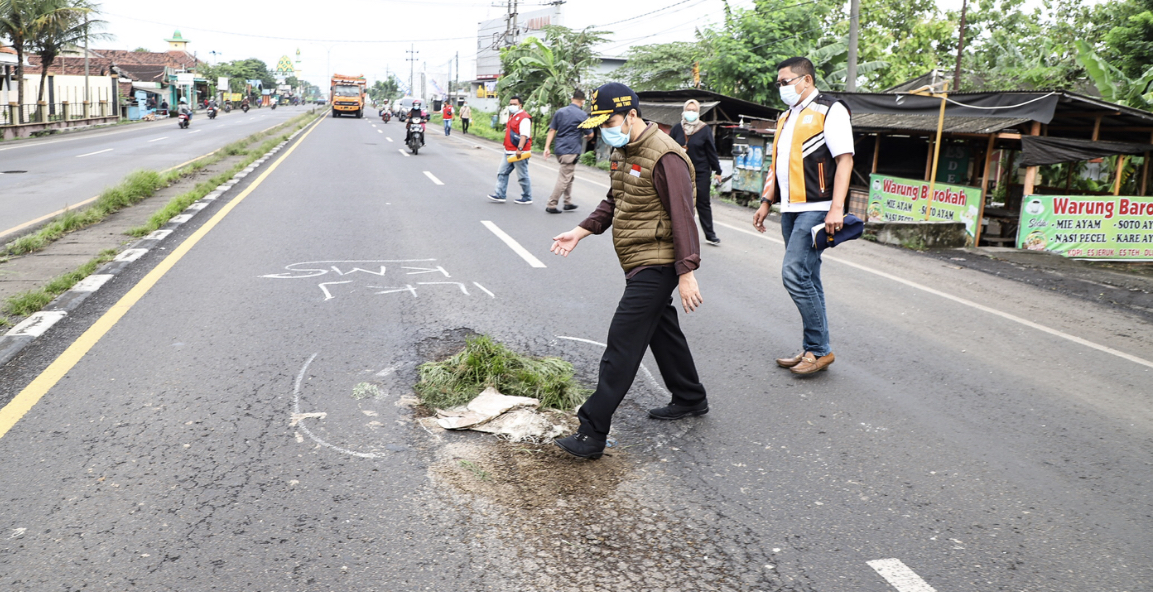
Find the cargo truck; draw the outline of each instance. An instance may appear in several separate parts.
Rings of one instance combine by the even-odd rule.
[[[338,117],[344,114],[353,114],[359,118],[363,117],[365,106],[365,98],[366,80],[364,76],[350,76],[334,74],[331,80],[331,93],[330,98],[333,110],[333,117]]]

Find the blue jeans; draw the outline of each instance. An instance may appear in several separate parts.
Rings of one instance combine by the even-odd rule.
[[[497,182],[494,195],[500,199],[505,199],[509,177],[515,168],[521,189],[522,193],[521,199],[531,199],[531,184],[528,172],[528,159],[524,159],[511,164],[506,160],[502,160],[502,164],[497,177]]]
[[[786,249],[782,265],[782,278],[784,286],[792,298],[800,313],[803,324],[803,350],[819,357],[827,355],[831,352],[824,294],[820,276],[821,254],[813,245],[811,231],[813,227],[824,222],[827,212],[823,211],[783,213],[781,223]]]
[[[454,121],[450,119],[448,120],[444,120],[444,131],[446,136],[450,135],[452,127],[452,121]]]

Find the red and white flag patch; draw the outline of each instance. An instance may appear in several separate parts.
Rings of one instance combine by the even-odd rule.
[[[638,164],[633,164],[629,173],[629,174],[635,177],[641,177],[641,166]]]

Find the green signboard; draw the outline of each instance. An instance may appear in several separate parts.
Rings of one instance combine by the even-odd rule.
[[[924,221],[930,182],[872,174],[866,221]],[[975,235],[981,192],[979,188],[936,183],[929,221],[964,222],[970,243]]]
[[[1153,198],[1121,196],[1061,196],[1033,195],[1024,197],[1016,247],[1024,249],[1050,251],[1067,257],[1115,260],[1153,260]]]
[[[949,184],[955,184],[964,181],[967,176],[970,163],[970,152],[967,144],[957,143],[942,144],[937,171],[937,180]]]

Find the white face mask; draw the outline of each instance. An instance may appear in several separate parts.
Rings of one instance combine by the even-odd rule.
[[[684,120],[689,123],[693,123],[697,121],[700,112],[694,111],[685,111],[681,114]]]
[[[510,105],[508,108],[508,112],[511,114],[515,114],[519,111],[519,107],[514,105]]]
[[[800,93],[797,92],[795,84],[791,84],[780,88],[780,95],[783,102],[790,107],[795,105],[800,99]]]

